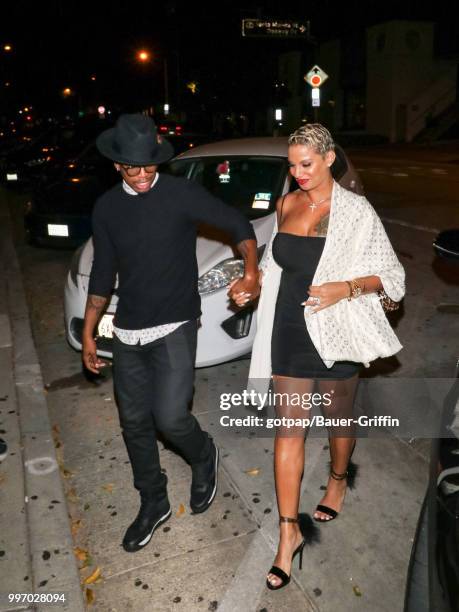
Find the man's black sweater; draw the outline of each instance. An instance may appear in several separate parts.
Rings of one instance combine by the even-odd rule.
[[[199,293],[197,288],[198,272],[196,253],[197,226],[201,223],[206,223],[226,231],[232,236],[235,244],[246,239],[254,239],[255,235],[251,224],[242,214],[213,196],[200,185],[187,179],[161,174],[156,183],[149,192],[135,196],[128,194],[120,183],[105,193],[96,203],[92,217],[94,258],[89,285],[89,294],[108,297],[113,289],[117,272],[119,280],[118,294],[119,300],[115,317],[115,326],[124,329],[141,329],[163,324],[196,318],[201,314]]]

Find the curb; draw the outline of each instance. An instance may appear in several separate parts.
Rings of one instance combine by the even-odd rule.
[[[65,593],[65,604],[59,603],[57,608],[72,612],[83,612],[85,608],[77,564],[73,551],[73,541],[70,530],[68,510],[52,435],[40,366],[32,333],[20,267],[12,239],[12,223],[7,204],[4,200],[0,202],[0,214],[3,224],[3,252],[7,292],[7,304],[11,327],[13,372],[18,409],[24,474],[25,506],[32,574],[31,592],[45,595],[51,593]],[[56,610],[56,604],[38,603],[36,609],[41,611]]]

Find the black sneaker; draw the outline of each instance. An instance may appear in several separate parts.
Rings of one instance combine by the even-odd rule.
[[[162,503],[158,503],[158,499],[149,498],[141,496],[141,506],[137,517],[127,530],[122,542],[122,546],[126,552],[135,552],[141,549],[149,543],[155,530],[169,519],[171,515],[171,509],[167,497]]]
[[[0,461],[3,461],[6,457],[8,453],[8,448],[6,442],[2,439],[0,437]]]
[[[211,439],[211,447],[209,457],[203,462],[192,464],[192,478],[190,504],[191,509],[193,514],[201,513],[207,510],[211,504],[215,496],[217,488],[219,453],[219,450]]]

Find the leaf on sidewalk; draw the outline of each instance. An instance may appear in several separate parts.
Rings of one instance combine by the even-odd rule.
[[[360,597],[362,596],[362,593],[357,585],[354,585],[353,587],[353,591],[355,595],[355,596]]]
[[[74,488],[72,486],[67,492],[67,499],[72,503],[78,503],[79,499]]]
[[[52,427],[52,430],[54,434],[58,435],[60,432],[60,426],[58,424],[54,424]],[[48,387],[49,389],[49,384]]]
[[[102,488],[106,491],[110,493],[112,493],[114,488],[114,484],[110,483],[106,485],[103,485]]]
[[[177,511],[176,516],[180,516],[184,514],[185,512],[185,508],[184,504],[180,504]]]
[[[71,532],[73,537],[75,537],[82,525],[82,523],[81,519],[73,519],[71,525]]]
[[[69,479],[73,477],[74,473],[69,470],[63,467],[61,468],[61,472],[62,476],[66,479]]]
[[[257,476],[260,472],[260,468],[251,468],[253,469],[246,470],[245,473],[250,476]]]
[[[94,602],[95,596],[94,592],[92,589],[86,588],[85,591],[86,604],[90,605]]]
[[[83,562],[87,560],[88,556],[88,551],[79,547],[75,547],[74,549],[74,553],[78,560]]]
[[[89,510],[90,506],[90,504],[89,503],[85,503],[84,508],[83,507],[84,511],[85,511]]]
[[[97,567],[90,576],[89,576],[84,580],[84,584],[92,584],[96,582],[101,576],[101,568]]]

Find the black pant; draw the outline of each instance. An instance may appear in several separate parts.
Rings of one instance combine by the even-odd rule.
[[[174,445],[191,464],[203,460],[208,454],[210,447],[209,437],[201,428],[195,417],[189,411],[193,390],[197,332],[197,321],[190,321],[164,337],[144,345],[126,345],[114,336],[113,348],[114,382],[121,427],[133,471],[135,488],[147,495],[164,493],[167,479],[161,472],[156,435],[157,429]]]

